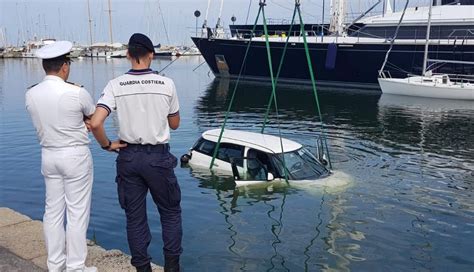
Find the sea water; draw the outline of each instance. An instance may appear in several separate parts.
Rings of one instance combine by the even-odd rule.
[[[346,180],[348,185],[333,189],[323,186],[288,186],[284,184],[259,188],[236,188],[231,178],[224,178],[188,168],[177,168],[176,172],[182,191],[183,226],[184,230],[182,264],[186,271],[458,271],[474,271],[474,103],[470,102],[392,97],[372,92],[363,92],[346,89],[325,88],[319,91],[319,100],[333,166],[335,184]],[[24,105],[24,95],[27,87],[39,82],[44,77],[40,62],[33,59],[3,59],[0,63],[0,204],[41,220],[44,210],[44,184],[40,171],[40,148],[32,125]],[[171,134],[171,150],[178,157],[187,152],[203,131],[222,125],[235,85],[234,81],[215,79],[205,64],[193,71],[204,60],[199,57],[182,57],[162,72],[175,80],[180,101],[181,127]],[[91,137],[95,176],[93,189],[92,212],[88,236],[107,249],[118,249],[129,253],[126,237],[124,212],[118,204],[115,181],[115,154],[103,151]],[[273,110],[265,132],[278,135],[279,126],[283,136],[311,147],[315,146],[321,127],[311,90],[300,86],[278,87],[279,115]],[[268,84],[240,83],[229,115],[228,128],[260,131],[271,90]],[[97,101],[108,80],[127,71],[129,66],[126,59],[84,59],[73,62],[70,81],[82,84]],[[147,208],[153,239],[149,250],[154,262],[163,265],[161,233],[158,211],[149,198]],[[117,124],[116,115],[111,115],[106,124],[109,137],[116,140]],[[174,60],[161,58],[154,61],[153,68],[159,70]]]

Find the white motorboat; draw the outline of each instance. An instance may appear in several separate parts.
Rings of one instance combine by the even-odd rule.
[[[21,53],[21,57],[24,58],[36,58],[35,51],[46,45],[54,43],[57,40],[53,39],[46,39],[36,40],[36,39],[32,41],[28,41],[25,45],[23,50]]]

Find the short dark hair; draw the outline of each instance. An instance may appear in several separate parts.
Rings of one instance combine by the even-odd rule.
[[[52,72],[56,73],[59,72],[63,64],[68,62],[70,61],[69,58],[68,58],[64,56],[61,56],[59,57],[54,58],[50,59],[43,59],[42,63],[43,69],[44,69],[46,73]]]
[[[128,50],[129,56],[137,61],[137,63],[140,63],[140,59],[146,56],[150,53],[151,53],[147,48],[140,46],[129,46]]]

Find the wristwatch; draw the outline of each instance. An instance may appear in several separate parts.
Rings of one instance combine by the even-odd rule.
[[[101,148],[105,150],[109,150],[109,149],[111,146],[112,142],[109,140],[108,141],[108,145],[106,146],[101,146]]]

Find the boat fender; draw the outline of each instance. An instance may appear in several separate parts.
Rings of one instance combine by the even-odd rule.
[[[325,68],[328,70],[332,70],[335,68],[336,64],[337,48],[337,44],[333,43],[329,44],[328,43],[328,47],[326,57]]]

